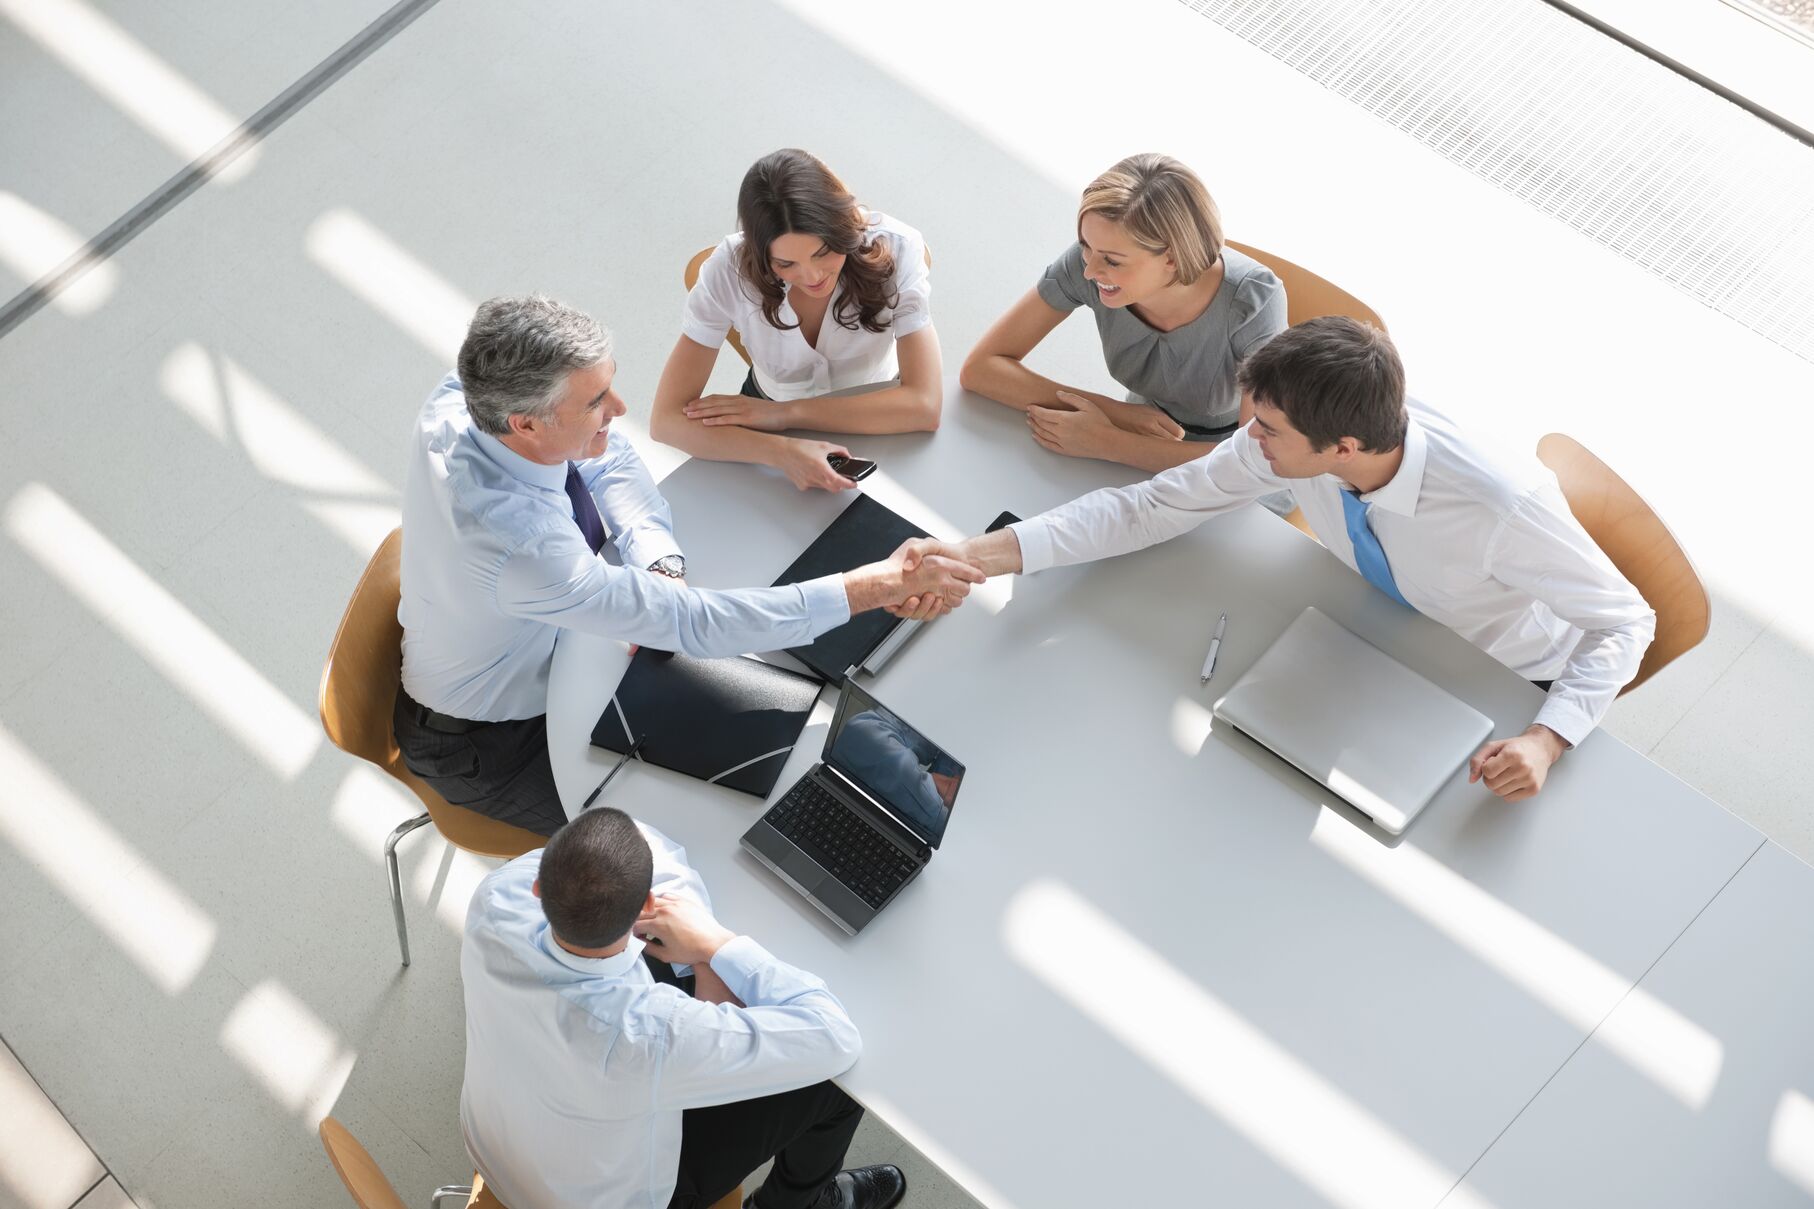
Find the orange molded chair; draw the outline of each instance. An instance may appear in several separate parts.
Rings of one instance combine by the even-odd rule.
[[[356,1204],[362,1209],[407,1209],[384,1173],[363,1145],[335,1118],[327,1117],[320,1124],[318,1132],[330,1160]],[[438,1209],[443,1200],[460,1200],[470,1209],[507,1209],[484,1184],[482,1176],[475,1172],[471,1186],[444,1186],[431,1193],[431,1206]],[[709,1209],[740,1209],[744,1193],[739,1185]]]
[[[1656,634],[1633,680],[1621,689],[1621,695],[1637,687],[1676,658],[1700,643],[1710,630],[1711,600],[1689,557],[1665,523],[1634,489],[1582,444],[1563,434],[1551,433],[1539,440],[1536,456],[1555,473],[1572,513],[1583,528],[1656,613]]]
[[[408,1209],[380,1167],[359,1141],[336,1119],[330,1116],[322,1120],[317,1130],[329,1158],[355,1203],[362,1209]],[[483,1203],[502,1209],[493,1197],[479,1203],[476,1188],[467,1186],[444,1186],[431,1194],[431,1205],[436,1209],[445,1201],[457,1200],[468,1205]]]
[[[1386,331],[1386,326],[1375,311],[1357,298],[1319,275],[1279,256],[1229,239],[1225,244],[1249,256],[1272,270],[1287,289],[1288,325],[1294,325],[1316,317],[1335,315],[1348,317]]]
[[[402,628],[398,620],[401,529],[392,531],[374,554],[353,593],[330,648],[320,684],[318,703],[321,722],[331,741],[342,750],[366,760],[411,790],[426,807],[423,813],[400,824],[387,838],[384,851],[403,966],[411,963],[395,847],[401,837],[431,822],[451,844],[479,855],[508,859],[544,846],[547,838],[451,804],[404,766],[393,731],[392,712],[400,686]]]

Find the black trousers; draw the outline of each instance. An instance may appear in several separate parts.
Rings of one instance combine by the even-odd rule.
[[[759,1209],[807,1209],[842,1168],[845,1156],[864,1110],[829,1081],[775,1095],[684,1112],[677,1184],[668,1209],[702,1209],[715,1203],[772,1157],[775,1165],[755,1197]],[[645,953],[643,958],[656,979],[692,993],[692,977],[678,977],[671,966]]]
[[[544,835],[550,835],[567,821],[556,790],[548,751],[545,716],[505,722],[456,722],[428,717],[428,711],[399,689],[392,724],[405,765],[451,803]]]
[[[668,1209],[705,1209],[731,1190],[771,1156],[775,1163],[755,1196],[756,1209],[807,1209],[843,1167],[845,1155],[862,1117],[863,1108],[829,1081],[775,1095],[685,1111],[677,1184]]]
[[[768,398],[762,391],[757,382],[752,367],[746,374],[746,378],[740,390],[740,394],[744,396],[762,399]]]

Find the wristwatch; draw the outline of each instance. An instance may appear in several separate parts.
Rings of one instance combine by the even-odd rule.
[[[683,579],[685,575],[685,559],[679,555],[670,555],[660,558],[648,566],[647,570],[677,579]]]

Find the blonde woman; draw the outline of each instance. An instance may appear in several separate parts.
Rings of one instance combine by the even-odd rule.
[[[830,467],[828,454],[849,455],[844,445],[787,434],[796,428],[854,435],[935,430],[942,405],[941,358],[930,310],[930,281],[924,240],[915,228],[861,206],[828,166],[802,150],[786,149],[767,155],[748,170],[737,197],[739,228],[707,258],[687,299],[682,332],[656,388],[650,435],[697,458],[765,464],[782,471],[799,489],[847,490],[856,484]],[[734,327],[753,361],[740,395],[702,395],[721,345]],[[882,388],[853,396],[835,393],[874,383]]]
[[[1244,422],[1235,370],[1242,359],[1287,325],[1284,287],[1268,268],[1224,245],[1219,211],[1201,180],[1180,162],[1156,153],[1126,158],[1090,183],[1078,211],[1078,240],[1047,268],[1042,279],[988,330],[966,359],[959,379],[964,388],[1025,412],[1032,439],[1057,454],[1107,460],[1157,473],[1200,456]],[[1125,402],[1056,382],[1025,366],[1024,359],[1070,312],[1084,306],[1094,314],[1109,374],[1131,393]]]

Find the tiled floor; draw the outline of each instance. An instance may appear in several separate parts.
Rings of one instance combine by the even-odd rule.
[[[320,661],[353,580],[394,516],[409,416],[445,367],[473,299],[538,288],[594,311],[614,327],[634,432],[676,332],[685,259],[730,227],[736,181],[751,159],[782,144],[814,148],[874,204],[921,227],[936,250],[938,322],[949,366],[1066,243],[1077,187],[1123,153],[1161,147],[1207,176],[1235,236],[1320,268],[1387,316],[1422,395],[1519,448],[1549,429],[1569,429],[1611,460],[1677,524],[1717,598],[1712,638],[1616,709],[1609,728],[1806,858],[1814,855],[1806,791],[1814,629],[1801,620],[1811,584],[1787,527],[1802,486],[1777,468],[1808,432],[1814,370],[1524,209],[1170,2],[924,4],[885,29],[862,7],[804,0],[645,6],[442,0],[264,141],[253,164],[190,197],[128,245],[79,297],[60,299],[0,340],[7,434],[0,461],[0,1033],[136,1203],[161,1209],[342,1203],[312,1131],[330,1110],[365,1141],[409,1200],[468,1175],[455,1121],[462,1041],[454,926],[481,865],[422,833],[403,845],[416,964],[398,969],[380,862],[381,837],[410,804],[321,739],[313,715]],[[32,120],[0,122],[0,193],[79,238],[100,231],[223,131],[276,95],[383,11],[378,3],[146,6],[96,0],[0,0],[0,101]],[[970,1202],[876,1123],[860,1135],[859,1159],[900,1157],[922,1208]],[[0,223],[0,301],[67,250]],[[1053,373],[1104,384],[1092,332],[1075,321],[1039,353]]]
[[[119,1185],[8,1048],[0,1044],[0,1120],[6,1123],[0,1134],[0,1209],[114,1209],[132,1204]]]

